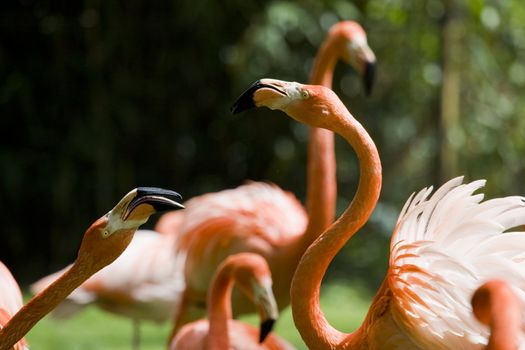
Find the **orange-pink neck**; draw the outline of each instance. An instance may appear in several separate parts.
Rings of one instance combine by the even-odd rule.
[[[337,121],[333,126],[333,130],[345,138],[351,145],[357,154],[360,166],[360,175],[358,188],[353,200],[342,216],[309,247],[299,263],[291,285],[292,310],[295,324],[308,347],[314,349],[334,349],[358,347],[359,339],[358,333],[350,334],[345,334],[332,327],[326,319],[320,307],[320,288],[322,280],[330,263],[337,253],[352,236],[365,224],[372,212],[378,200],[381,186],[381,164],[377,150],[373,142],[363,127],[345,110],[341,108],[335,116]]]
[[[306,205],[309,219],[306,231],[303,237],[301,253],[333,222],[336,208],[337,185],[336,176],[336,164],[333,132],[325,129],[317,128],[310,128],[308,150]],[[323,85],[331,89],[333,74],[338,58],[336,46],[336,41],[332,36],[328,36],[321,46],[315,59],[309,83],[315,85]]]
[[[209,332],[206,341],[205,349],[210,350],[229,349],[228,323],[232,318],[231,295],[234,281],[231,276],[232,272],[229,265],[224,265],[224,268],[220,268],[211,285],[211,291],[209,295],[208,303]]]
[[[332,88],[333,76],[336,64],[339,58],[338,49],[338,42],[339,38],[329,34],[326,39],[321,45],[314,61],[310,77],[309,84],[314,85],[322,85],[331,89]]]
[[[51,311],[77,287],[85,281],[93,272],[85,270],[75,263],[74,265],[52,284],[34,297],[16,313],[0,331],[0,350],[6,350],[10,349],[42,318]]]

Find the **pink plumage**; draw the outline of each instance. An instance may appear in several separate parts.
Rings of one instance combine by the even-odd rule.
[[[23,303],[22,294],[17,282],[6,266],[1,261],[0,263],[0,328],[22,307]],[[14,346],[14,350],[22,350],[27,349],[27,344],[24,338]]]

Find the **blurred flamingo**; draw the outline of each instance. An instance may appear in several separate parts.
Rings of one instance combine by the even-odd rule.
[[[291,117],[308,125],[330,129],[343,136],[356,152],[360,166],[360,176],[357,192],[346,211],[310,246],[302,257],[293,278],[291,289],[291,304],[295,324],[307,346],[313,349],[481,349],[488,341],[489,332],[474,319],[469,299],[481,281],[501,276],[518,288],[518,298],[524,299],[525,277],[524,270],[525,232],[504,232],[525,222],[525,198],[515,196],[482,201],[484,195],[472,193],[484,185],[484,180],[463,184],[461,177],[450,180],[430,196],[433,188],[425,189],[410,197],[401,212],[391,243],[390,267],[363,323],[355,332],[348,334],[333,328],[326,319],[320,307],[320,285],[330,262],[347,241],[366,223],[378,200],[382,178],[380,161],[376,147],[364,128],[352,116],[333,91],[323,87],[269,79],[263,79],[253,84],[232,107],[234,113],[256,106],[282,110]]]
[[[77,288],[53,310],[52,315],[57,318],[64,319],[71,317],[89,305],[95,305],[106,311],[132,319],[133,327],[132,348],[137,350],[140,346],[140,321],[147,320],[160,323],[172,319],[174,313],[177,308],[184,285],[183,270],[183,262],[184,258],[181,254],[177,255],[173,248],[176,238],[174,234],[161,234],[148,230],[138,230],[125,251],[111,264],[102,269]],[[31,285],[31,292],[35,294],[43,290],[66,271],[70,266],[64,269],[43,278]]]
[[[169,346],[170,349],[177,350],[247,349],[294,349],[287,342],[277,337],[269,334],[278,316],[278,308],[272,290],[272,279],[269,267],[265,259],[259,255],[252,253],[239,253],[228,257],[219,265],[212,280],[210,289],[208,293],[208,320],[201,320],[186,324],[180,330]],[[234,282],[256,306],[260,315],[260,329],[258,330],[251,326],[232,319],[231,296]]]
[[[474,314],[479,321],[490,328],[490,335],[486,350],[513,350],[518,349],[518,345],[524,341],[520,341],[521,333],[521,306],[511,286],[504,280],[498,279],[487,281],[475,291],[471,301]]]
[[[333,221],[335,210],[336,187],[334,146],[333,133],[326,130],[311,128],[308,149],[307,184],[307,218],[301,204],[290,194],[271,184],[259,183],[250,183],[237,188],[200,196],[187,201],[183,221],[178,227],[180,238],[176,247],[187,254],[185,269],[186,288],[181,306],[177,314],[171,338],[183,324],[201,317],[205,313],[206,292],[217,265],[229,255],[244,251],[255,252],[268,259],[274,280],[275,294],[280,311],[289,304],[289,288],[292,276],[300,257],[313,240]],[[366,90],[370,91],[373,78],[375,56],[367,44],[366,35],[360,25],[346,20],[333,26],[318,53],[312,71],[311,81],[330,86],[336,62],[341,59],[349,63],[364,76]],[[243,295],[234,290],[234,315],[253,311],[253,306]],[[179,214],[168,213],[161,218],[155,230],[163,231],[163,227],[169,227],[172,214],[176,219]]]
[[[131,191],[108,213],[93,223],[84,234],[76,260],[67,271],[45,289],[35,296],[15,313],[14,312],[19,303],[19,290],[11,276],[4,273],[8,282],[6,288],[2,284],[2,297],[7,289],[11,289],[7,297],[16,301],[7,304],[12,305],[10,310],[3,309],[2,318],[8,318],[0,330],[0,350],[12,349],[37,322],[52,310],[77,287],[102,268],[111,263],[126,249],[138,227],[147,221],[151,214],[158,211],[183,207],[177,201],[181,196],[176,192],[155,188],[141,187]]]
[[[6,266],[1,261],[0,263],[0,328],[7,323],[12,316],[22,307],[23,303],[22,293],[16,281]],[[23,350],[28,349],[27,343],[23,337],[14,346],[13,350]]]

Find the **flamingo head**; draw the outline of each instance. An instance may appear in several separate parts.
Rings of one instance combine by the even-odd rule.
[[[259,255],[251,253],[239,253],[227,259],[236,259],[233,275],[236,284],[255,304],[259,314],[260,320],[260,327],[259,342],[262,343],[266,338],[273,328],[274,324],[278,317],[279,313],[278,308],[272,289],[272,283],[271,272],[265,259]]]
[[[271,109],[279,109],[298,121],[313,127],[327,128],[335,131],[333,116],[343,113],[348,113],[346,108],[336,95],[331,89],[318,85],[309,85],[272,79],[261,79],[252,84],[237,100],[234,104],[231,109],[234,114],[255,107],[267,107]]]
[[[506,313],[510,308],[519,309],[520,308],[519,303],[510,286],[506,281],[498,279],[493,279],[486,282],[477,289],[472,297],[471,303],[473,308],[473,312],[476,318],[482,323],[489,326],[493,323],[493,314],[494,310],[498,310],[499,313]],[[508,315],[506,321],[510,322],[512,316]],[[503,300],[505,304],[497,303]],[[506,307],[501,308],[501,305],[506,305]]]
[[[125,249],[131,240],[138,227],[146,222],[153,213],[163,211],[183,208],[183,205],[178,202],[183,198],[176,192],[158,188],[144,187],[140,187],[131,191],[122,198],[115,207],[97,221],[85,232],[78,254],[77,262],[83,262],[87,268],[92,271],[96,271],[114,261]]]
[[[357,22],[351,21],[341,21],[332,26],[328,35],[336,50],[340,59],[349,64],[363,77],[366,94],[370,95],[374,79],[376,62],[376,58],[374,53],[368,45],[367,38],[365,31]]]

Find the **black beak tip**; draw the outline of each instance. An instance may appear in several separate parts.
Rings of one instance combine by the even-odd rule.
[[[256,107],[253,99],[253,95],[256,90],[262,87],[260,80],[258,80],[255,82],[239,96],[235,103],[232,106],[230,110],[234,114],[236,114],[249,109]]]
[[[376,66],[376,62],[367,62],[365,68],[364,75],[363,75],[365,91],[367,96],[371,94],[373,83],[374,83]]]
[[[260,324],[260,328],[259,343],[263,343],[266,338],[272,330],[276,320],[274,319],[266,319]]]
[[[141,197],[150,196],[152,195],[164,197],[175,201],[182,201],[182,196],[177,192],[170,190],[154,187],[138,187],[137,190],[137,197]]]
[[[138,187],[137,190],[136,200],[140,200],[140,198],[144,198],[148,203],[154,207],[157,212],[185,208],[180,203],[183,199],[181,195],[174,191],[160,188],[152,187]]]

